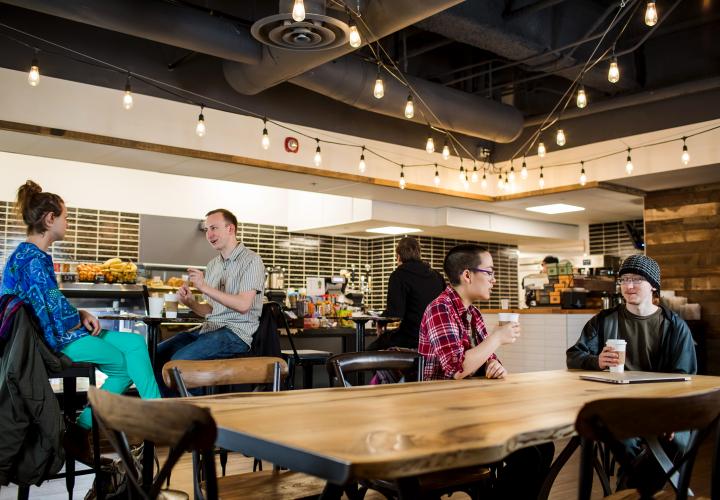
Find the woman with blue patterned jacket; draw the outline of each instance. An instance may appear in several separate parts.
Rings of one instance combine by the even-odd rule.
[[[68,226],[67,210],[63,201],[58,195],[42,191],[41,187],[29,179],[17,192],[17,209],[27,227],[27,239],[17,247],[5,265],[0,290],[0,295],[11,294],[18,296],[33,310],[38,320],[47,345],[56,352],[61,352],[75,362],[88,362],[96,364],[100,370],[108,376],[102,388],[114,393],[123,393],[133,382],[142,398],[161,398],[160,393],[155,380],[146,345],[142,336],[132,333],[102,330],[98,319],[87,311],[79,310],[73,307],[58,288],[52,258],[48,252],[52,244],[63,239]],[[89,406],[80,415],[73,429],[68,429],[74,436],[70,444],[74,447],[73,453],[79,460],[91,462],[91,449],[89,445],[89,431],[93,423]]]

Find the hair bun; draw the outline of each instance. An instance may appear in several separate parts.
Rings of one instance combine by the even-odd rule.
[[[21,193],[30,199],[34,195],[42,192],[42,187],[35,182],[31,180],[27,180],[26,183],[19,188],[19,193]]]

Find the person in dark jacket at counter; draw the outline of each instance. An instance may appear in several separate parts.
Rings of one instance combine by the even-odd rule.
[[[417,239],[410,237],[404,237],[397,243],[396,252],[398,266],[390,275],[388,286],[386,309],[382,316],[403,318],[398,329],[383,332],[383,327],[378,326],[378,339],[369,345],[367,350],[381,350],[393,347],[399,347],[417,349],[419,337],[420,322],[426,307],[431,302],[445,289],[445,283],[443,277],[428,264],[421,260],[421,250]]]

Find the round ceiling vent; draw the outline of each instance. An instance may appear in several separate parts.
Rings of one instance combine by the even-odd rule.
[[[305,20],[296,23],[289,12],[266,17],[258,20],[251,26],[251,33],[259,41],[267,45],[285,49],[309,51],[330,49],[348,43],[349,29],[347,24],[332,17],[319,14],[306,13]]]

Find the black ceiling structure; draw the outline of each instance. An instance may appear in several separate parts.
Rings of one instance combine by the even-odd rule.
[[[272,24],[274,16],[292,9],[292,0],[95,0],[16,0],[0,2],[0,67],[27,71],[34,56],[38,57],[44,75],[123,90],[127,75],[41,41],[38,37],[121,68],[239,107],[268,118],[423,149],[430,124],[450,130],[475,155],[480,148],[489,148],[497,162],[522,153],[539,124],[559,102],[589,59],[595,64],[581,75],[589,105],[578,110],[572,98],[560,118],[569,137],[566,148],[720,117],[720,0],[658,0],[659,22],[650,28],[643,22],[646,0],[360,0],[305,0],[307,12],[318,11],[317,29],[301,30],[284,20]],[[268,43],[324,43],[321,36],[340,37],[357,7],[363,16],[357,26],[365,41],[377,34],[378,39],[355,50],[347,46],[307,51],[271,47]],[[401,117],[409,89],[390,74],[398,68],[427,107],[415,100],[422,113],[412,121]],[[133,79],[133,92],[188,102],[182,91],[172,95]],[[387,93],[380,101],[371,96],[379,61]],[[621,69],[620,82],[609,83],[606,70],[614,53]],[[336,25],[335,35],[326,28]]]

